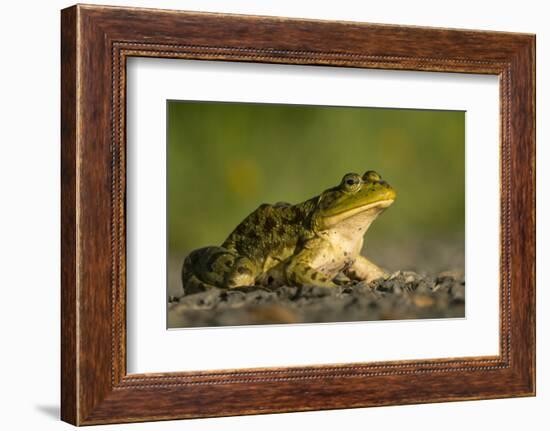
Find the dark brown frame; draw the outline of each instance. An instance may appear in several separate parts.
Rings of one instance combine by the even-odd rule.
[[[61,43],[62,49],[62,150],[62,326],[61,419],[77,425],[390,405],[535,395],[535,35],[276,18],[78,5],[62,11]],[[127,375],[125,360],[125,67],[127,57],[136,56],[370,68],[493,74],[500,76],[501,136],[501,201],[500,352],[499,356],[279,368]]]

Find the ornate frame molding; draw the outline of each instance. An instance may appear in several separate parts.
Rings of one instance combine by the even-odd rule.
[[[62,419],[74,424],[89,424],[382,405],[533,395],[535,377],[535,298],[534,53],[535,40],[533,35],[349,23],[79,5],[62,11]],[[126,58],[136,56],[410,70],[495,74],[500,77],[501,131],[501,209],[500,352],[499,356],[259,369],[126,375],[125,192]],[[299,394],[308,391],[307,400]],[[261,394],[250,399],[249,393]]]

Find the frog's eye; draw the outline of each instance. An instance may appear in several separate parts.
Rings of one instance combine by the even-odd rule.
[[[363,176],[363,180],[366,182],[377,182],[381,180],[381,177],[377,172],[373,171],[367,171]]]
[[[350,191],[354,191],[358,189],[360,186],[362,182],[362,180],[360,176],[356,174],[347,174],[343,177],[342,182],[342,184],[346,190]]]

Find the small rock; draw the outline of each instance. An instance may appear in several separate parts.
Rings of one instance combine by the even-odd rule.
[[[416,273],[408,271],[406,271],[402,273],[402,275],[404,278],[405,283],[411,283],[415,282],[418,278],[418,276]]]
[[[249,311],[252,321],[267,324],[265,323],[271,324],[298,323],[300,320],[298,314],[290,308],[275,304],[271,304],[266,306],[255,307]]]
[[[215,307],[221,300],[221,294],[224,293],[224,290],[215,288],[211,288],[201,292],[187,295],[181,298],[179,302],[182,306],[186,306],[192,309],[207,309]]]
[[[301,290],[297,293],[300,297],[305,298],[320,298],[333,295],[336,293],[336,289],[330,287],[316,286],[303,286]]]
[[[246,294],[245,301],[246,304],[262,304],[270,302],[277,298],[276,292],[265,289],[260,289],[251,291]]]
[[[425,295],[416,295],[413,297],[413,301],[415,305],[422,308],[427,307],[434,305],[435,302],[433,298],[429,296]]]
[[[282,299],[290,299],[296,296],[297,292],[299,288],[295,286],[281,286],[276,289],[276,293],[279,298]]]
[[[465,301],[465,286],[461,284],[457,284],[453,285],[449,292],[452,298],[460,300]]]

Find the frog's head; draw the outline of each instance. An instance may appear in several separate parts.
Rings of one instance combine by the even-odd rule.
[[[313,219],[315,230],[324,230],[329,229],[346,221],[353,219],[355,224],[364,227],[363,232],[378,215],[383,210],[391,205],[396,197],[396,192],[388,183],[383,180],[379,174],[373,171],[367,171],[363,176],[353,173],[346,174],[339,185],[323,192],[319,198]]]

